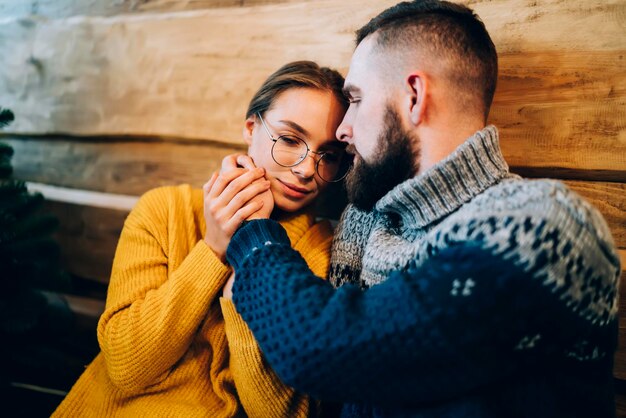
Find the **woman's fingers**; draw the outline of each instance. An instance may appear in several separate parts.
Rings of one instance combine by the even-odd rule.
[[[236,162],[238,166],[251,170],[252,170],[256,167],[251,157],[247,155],[243,154],[238,154],[236,158]]]
[[[243,190],[245,188],[259,180],[263,180],[264,170],[259,168],[250,171],[243,169],[246,172],[231,180],[224,179],[224,182],[229,181],[218,196],[228,202],[234,198],[236,194]],[[215,185],[217,186],[221,182],[223,176],[221,174],[216,181]],[[226,173],[224,176],[228,175],[230,173]]]
[[[262,193],[270,189],[270,181],[263,180],[252,184],[240,191],[231,199],[224,209],[223,215],[227,218],[234,216],[236,212],[254,198]]]
[[[238,159],[246,154],[237,153],[231,154],[226,156],[222,161],[220,173],[224,173],[241,167],[248,168],[243,166],[238,163]]]
[[[264,175],[264,170],[259,168],[258,169],[250,170],[239,168],[223,173],[221,173],[215,181],[208,195],[209,198],[224,197],[227,201],[233,198],[236,193]]]
[[[228,192],[228,188],[221,194],[217,197],[213,198],[209,196],[205,198],[205,206],[211,219],[219,225],[222,225],[222,229],[228,232],[228,228],[224,226],[234,217],[238,210],[247,205],[253,199],[270,189],[270,182],[263,179],[259,179],[241,189],[237,187],[233,190],[239,190],[236,194],[232,195]],[[232,185],[239,178],[230,183]],[[261,199],[255,199],[258,201]]]
[[[267,211],[271,212],[273,205],[271,194],[269,199],[261,197],[269,193],[270,182],[264,179],[264,170],[257,168],[251,170],[244,168],[237,168],[227,172],[214,173],[208,182],[203,186],[204,200],[204,214],[206,225],[204,240],[219,258],[223,260],[229,242],[232,235],[243,221],[252,215],[263,211],[262,207],[267,207]]]
[[[251,157],[245,154],[239,153],[234,153],[227,156],[223,158],[221,166],[220,173],[224,173],[239,168],[244,168],[250,170],[254,169],[256,167]]]
[[[214,172],[208,182],[206,182],[203,186],[203,193],[205,197],[207,196],[217,178],[219,174],[218,172]]]
[[[228,223],[228,227],[232,235],[235,232],[242,222],[252,215],[257,212],[263,207],[263,201],[252,200],[235,212],[232,217]]]

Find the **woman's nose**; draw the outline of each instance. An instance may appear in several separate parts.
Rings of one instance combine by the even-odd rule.
[[[292,172],[297,175],[304,178],[309,178],[313,177],[315,173],[317,160],[317,156],[311,152],[308,152],[304,159],[298,164],[292,168]]]

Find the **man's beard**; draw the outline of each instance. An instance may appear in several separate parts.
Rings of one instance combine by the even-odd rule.
[[[415,175],[418,170],[417,163],[420,150],[418,141],[413,141],[409,133],[402,130],[400,119],[397,113],[387,104],[384,119],[384,125],[378,140],[378,145],[372,162],[367,162],[361,157],[348,175],[345,182],[349,202],[361,210],[368,211],[372,210],[377,201],[397,185]]]

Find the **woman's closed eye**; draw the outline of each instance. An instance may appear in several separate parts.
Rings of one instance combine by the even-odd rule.
[[[302,140],[295,136],[285,135],[281,135],[279,138],[281,141],[288,145],[298,146],[299,145],[303,142]]]

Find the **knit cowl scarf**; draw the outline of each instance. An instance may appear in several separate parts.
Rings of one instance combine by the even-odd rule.
[[[507,177],[512,177],[499,147],[498,132],[494,126],[488,126],[470,137],[450,155],[430,169],[397,185],[379,200],[371,211],[363,211],[351,204],[345,210],[336,229],[333,244],[329,280],[336,288],[350,282],[366,288],[386,280],[385,273],[395,270],[414,255],[420,239],[441,220],[487,189]]]

